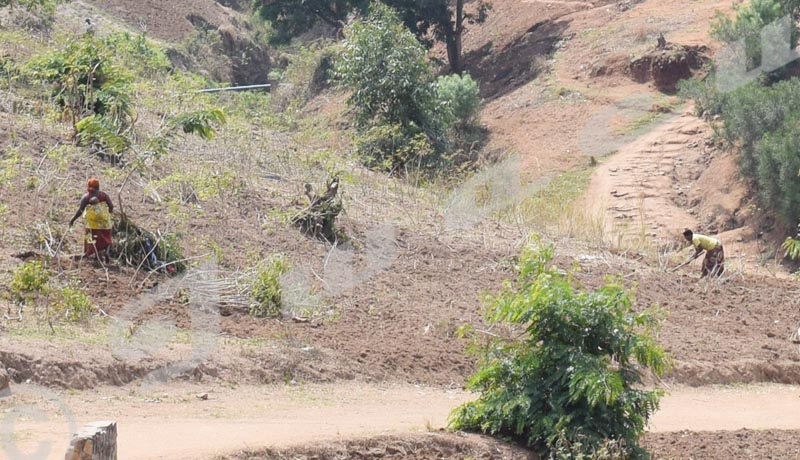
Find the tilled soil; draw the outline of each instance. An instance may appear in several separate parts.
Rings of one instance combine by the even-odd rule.
[[[384,437],[325,444],[300,448],[245,451],[229,456],[219,457],[215,460],[334,460],[357,459],[380,460],[420,460],[437,459],[444,460],[470,458],[490,460],[518,460],[539,458],[535,453],[512,445],[473,435],[436,433],[432,434]],[[645,435],[642,444],[650,453],[654,460],[728,460],[733,458],[745,460],[795,460],[800,458],[800,431],[778,430],[765,431],[739,430],[727,432],[695,432],[649,433]]]
[[[459,460],[467,458],[485,460],[523,460],[539,458],[536,454],[525,449],[482,436],[444,433],[430,433],[418,435],[389,436],[333,443],[290,449],[269,449],[254,451],[244,451],[228,456],[219,456],[215,460],[337,460],[351,459],[372,460],[414,460],[418,459]]]
[[[727,460],[731,459],[752,460],[797,460],[800,456],[800,431],[788,430],[771,430],[767,431],[739,430],[738,431],[682,432],[648,434],[644,437],[643,446],[652,453],[654,460]]]
[[[306,322],[251,317],[243,312],[218,317],[212,332],[220,343],[226,339],[257,341],[245,350],[224,346],[180,374],[185,378],[275,382],[293,379],[324,382],[336,380],[397,381],[460,387],[474,369],[474,358],[464,352],[468,342],[455,336],[461,324],[482,324],[480,292],[497,292],[503,280],[514,276],[506,262],[514,252],[488,251],[476,243],[449,240],[446,245],[424,236],[403,234],[399,240],[402,247],[390,268],[333,297],[334,316]],[[800,383],[800,345],[795,334],[800,323],[800,290],[794,281],[747,274],[722,281],[697,281],[696,275],[666,273],[643,263],[606,254],[587,261],[585,255],[574,255],[583,268],[576,278],[588,287],[596,287],[605,275],[616,274],[634,286],[639,307],[658,305],[667,315],[658,339],[676,361],[670,381],[691,385],[768,382]],[[186,363],[193,351],[191,339],[183,352],[165,344],[126,346],[108,336],[92,346],[59,347],[59,352],[48,352],[48,347],[31,341],[7,340],[0,361],[11,370],[15,381],[31,380],[53,387],[87,388],[100,384],[122,384],[137,380],[172,363]],[[150,326],[157,325],[190,331],[196,327],[187,306],[174,300],[141,311],[133,319],[139,329],[130,332],[143,341]],[[129,315],[132,292],[128,282],[129,271],[111,273],[103,293],[106,312],[113,317]],[[561,266],[572,265],[573,257],[562,254],[558,261]],[[137,353],[118,353],[119,348],[134,348]],[[74,359],[62,351],[74,348]]]

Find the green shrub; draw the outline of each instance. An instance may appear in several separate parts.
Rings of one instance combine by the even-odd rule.
[[[114,52],[115,63],[144,77],[151,77],[165,73],[171,69],[171,64],[163,49],[148,41],[144,34],[133,35],[128,32],[115,32],[103,38],[104,45]]]
[[[12,279],[9,287],[14,300],[18,302],[24,302],[29,300],[36,295],[42,295],[47,293],[49,288],[49,283],[52,273],[39,261],[28,261],[16,267],[12,271]]]
[[[457,128],[462,128],[474,124],[480,105],[480,100],[478,84],[467,74],[461,75],[453,74],[451,75],[442,76],[437,80],[436,89],[438,101],[442,108],[444,123],[448,126],[453,126]]]
[[[65,117],[71,120],[76,133],[85,145],[94,145],[102,150],[108,149],[110,154],[117,154],[121,140],[131,128],[135,117],[132,101],[132,76],[114,63],[114,52],[102,40],[90,35],[85,35],[79,39],[69,41],[63,49],[33,57],[26,65],[26,72],[29,78],[53,86],[52,98],[54,102],[63,108]],[[80,124],[81,119],[93,116],[96,117]]]
[[[800,113],[790,116],[779,129],[766,134],[755,146],[753,157],[756,163],[756,179],[759,195],[763,203],[770,209],[776,211],[783,224],[788,227],[800,218],[800,178],[797,173],[800,167]]]
[[[735,15],[733,19],[721,13],[717,13],[717,17],[711,26],[711,36],[725,43],[733,43],[743,39],[745,43],[746,66],[748,70],[754,69],[760,66],[762,59],[762,43],[761,33],[764,27],[770,25],[784,16],[791,13],[795,7],[794,2],[777,0],[750,0],[745,6],[739,5],[734,5]],[[791,47],[796,48],[798,37],[798,31],[796,23],[791,21]]]
[[[782,248],[785,252],[785,256],[793,260],[797,260],[800,259],[800,239],[794,239],[790,237],[783,242]]]
[[[651,310],[633,313],[629,294],[618,284],[608,284],[594,291],[584,292],[574,288],[571,275],[550,264],[554,251],[550,245],[525,248],[519,259],[517,283],[507,282],[498,296],[489,299],[486,317],[489,323],[508,326],[508,333],[503,337],[492,338],[479,349],[481,358],[478,372],[469,379],[468,388],[480,393],[480,398],[457,408],[451,416],[451,427],[511,437],[552,454],[565,443],[586,453],[594,452],[609,441],[622,441],[630,457],[642,457],[644,453],[637,444],[649,418],[658,407],[660,391],[642,389],[643,372],[648,368],[660,375],[668,368],[669,359],[653,338],[660,318]]]
[[[435,152],[426,136],[422,132],[413,133],[406,130],[399,124],[374,126],[362,131],[356,142],[356,149],[363,161],[368,166],[392,172],[409,164],[414,165],[427,165],[429,160],[434,157]]]
[[[56,318],[60,317],[68,321],[75,322],[85,321],[94,311],[94,306],[90,298],[79,288],[71,286],[66,286],[55,292],[55,299],[52,304]]]
[[[792,79],[767,87],[754,82],[726,95],[722,110],[723,122],[722,136],[731,147],[738,148],[742,175],[754,182],[763,206],[776,212],[784,225],[792,225],[800,215],[800,184],[796,175],[800,167],[800,129],[797,125],[800,118],[800,80]]]
[[[264,262],[257,267],[250,287],[251,295],[255,303],[251,305],[249,312],[251,316],[260,317],[277,317],[281,315],[282,303],[282,293],[280,281],[282,275],[286,274],[289,269],[289,264],[286,258],[281,255],[277,255]]]
[[[374,3],[368,18],[354,22],[345,32],[346,38],[342,52],[335,65],[335,74],[340,85],[350,88],[352,92],[348,102],[355,112],[355,121],[360,130],[367,132],[367,143],[377,145],[371,140],[380,137],[386,137],[386,126],[393,132],[399,129],[402,138],[411,139],[421,134],[428,138],[428,144],[434,146],[434,151],[440,152],[444,144],[442,116],[438,107],[433,76],[426,55],[425,48],[401,22],[394,10],[380,3]],[[385,165],[385,159],[393,160],[388,169],[395,170],[402,166],[407,157],[385,152],[376,162]],[[379,136],[368,131],[375,127],[380,127],[384,134]],[[398,136],[388,136],[390,144]],[[361,151],[374,152],[374,148]]]

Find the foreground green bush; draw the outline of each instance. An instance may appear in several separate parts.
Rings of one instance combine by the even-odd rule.
[[[655,342],[652,335],[658,326],[658,318],[653,311],[632,312],[629,294],[619,284],[608,284],[597,290],[585,292],[575,288],[570,275],[551,264],[553,249],[549,245],[524,249],[519,261],[519,276],[516,283],[507,282],[500,294],[490,299],[486,314],[487,322],[497,326],[508,326],[507,334],[492,339],[480,347],[480,369],[468,382],[468,388],[481,394],[479,398],[456,409],[451,416],[451,427],[513,438],[554,455],[567,451],[574,457],[576,448],[585,454],[595,452],[613,443],[623,444],[627,456],[636,458],[645,456],[637,443],[650,417],[658,407],[661,391],[641,389],[643,373],[648,368],[660,376],[667,369],[669,361],[665,353]]]

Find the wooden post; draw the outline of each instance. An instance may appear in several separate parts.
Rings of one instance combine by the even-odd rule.
[[[117,431],[116,422],[110,421],[100,421],[91,423],[84,426],[73,436],[69,447],[65,456],[65,460],[117,460]]]

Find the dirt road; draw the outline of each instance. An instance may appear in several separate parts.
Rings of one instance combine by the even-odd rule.
[[[340,440],[383,434],[423,431],[444,426],[452,408],[473,397],[464,391],[407,386],[382,386],[361,384],[266,387],[212,388],[183,384],[145,388],[110,388],[55,396],[26,391],[0,401],[0,421],[4,433],[0,440],[0,458],[12,460],[31,458],[62,459],[70,426],[64,408],[76,425],[96,420],[109,419],[118,421],[120,459],[154,460],[158,459],[181,460],[210,458],[217,454],[245,448],[300,445],[323,440]],[[697,431],[751,429],[800,429],[800,387],[773,385],[734,387],[675,388],[662,400],[662,408],[653,419],[650,431],[663,432],[682,430]],[[49,455],[33,457],[32,452],[50,442]],[[39,421],[29,409],[34,406],[50,415]],[[207,401],[197,398],[201,393],[208,393]]]

